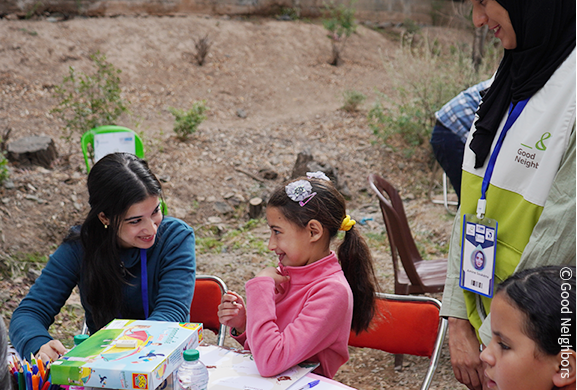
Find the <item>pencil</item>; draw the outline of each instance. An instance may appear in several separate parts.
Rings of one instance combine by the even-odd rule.
[[[26,388],[28,390],[33,390],[32,381],[32,375],[31,371],[27,371],[25,374],[25,378]]]
[[[23,371],[19,371],[18,376],[18,389],[21,390],[26,390],[26,386],[25,379]]]
[[[44,365],[42,359],[38,359],[37,362],[40,374],[42,379],[44,380],[48,379],[45,376],[45,372]]]
[[[37,374],[33,374],[32,377],[32,390],[40,390],[38,389],[39,383],[39,376]]]

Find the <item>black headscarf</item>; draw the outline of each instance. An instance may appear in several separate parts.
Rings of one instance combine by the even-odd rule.
[[[499,125],[511,102],[515,104],[520,101],[530,97],[543,87],[555,71],[574,50],[576,42],[576,0],[495,0],[507,10],[516,35],[517,47],[511,50],[506,49],[492,85],[483,97],[477,113],[479,117],[469,148],[476,153],[475,168],[482,167],[490,151],[491,146]]]

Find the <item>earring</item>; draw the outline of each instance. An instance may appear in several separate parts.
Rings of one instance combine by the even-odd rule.
[[[108,225],[106,224],[104,224],[104,228],[107,229],[108,227]]]

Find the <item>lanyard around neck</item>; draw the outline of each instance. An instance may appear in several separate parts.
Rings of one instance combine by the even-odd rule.
[[[142,300],[145,317],[147,320],[149,316],[148,297],[148,293],[147,266],[147,258],[146,249],[140,249],[141,265],[141,288]]]
[[[512,126],[520,115],[530,98],[527,99],[520,101],[514,105],[513,103],[510,104],[508,118],[498,139],[494,149],[491,155],[486,168],[482,183],[481,192],[481,196],[477,205],[477,216],[480,220],[484,217],[486,208],[486,192],[489,186],[495,165],[496,160],[508,131]]]

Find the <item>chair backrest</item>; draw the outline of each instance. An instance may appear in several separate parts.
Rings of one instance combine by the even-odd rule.
[[[207,275],[196,275],[194,294],[190,312],[190,321],[203,323],[203,329],[208,329],[214,332],[217,336],[217,344],[224,347],[224,342],[227,331],[227,327],[219,323],[218,314],[218,307],[221,302],[222,295],[227,292],[227,287],[223,280],[215,276]]]
[[[433,298],[422,296],[414,296],[376,293],[377,313],[373,319],[368,331],[361,332],[357,335],[354,331],[350,333],[349,346],[377,349],[394,354],[406,354],[430,357],[429,367],[424,379],[421,389],[428,389],[437,366],[447,327],[447,320],[439,316],[441,302]]]
[[[422,258],[413,239],[401,199],[396,190],[390,183],[378,175],[372,173],[369,177],[369,182],[370,186],[378,197],[381,210],[386,227],[387,234],[391,248],[391,252],[395,269],[395,276],[397,276],[397,252],[411,284],[422,286],[422,281],[413,263],[422,261]]]
[[[140,158],[144,158],[144,150],[141,138],[132,130],[125,127],[111,125],[94,128],[84,133],[81,139],[81,145],[88,173],[92,165],[107,154],[117,152],[126,152],[134,154]]]

